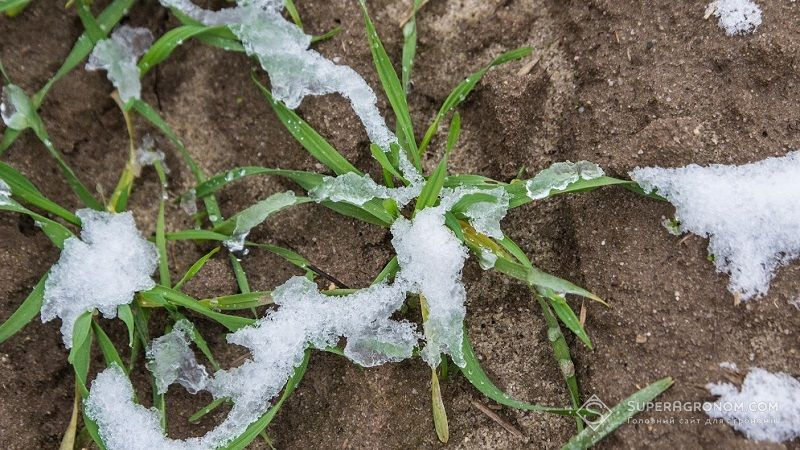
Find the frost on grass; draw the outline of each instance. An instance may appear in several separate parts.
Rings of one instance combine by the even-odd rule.
[[[130,303],[135,292],[151,289],[155,284],[150,276],[157,266],[157,251],[155,245],[142,238],[130,212],[118,214],[83,209],[76,212],[82,223],[81,237],[71,237],[66,240],[59,259],[52,268],[46,281],[41,315],[43,323],[58,317],[62,320],[61,330],[65,346],[71,349],[73,325],[76,319],[85,312],[97,309],[108,319],[116,316],[118,306]]]
[[[19,87],[13,84],[8,84],[3,87],[2,94],[0,101],[0,116],[7,127],[14,130],[23,130],[30,127],[32,124],[34,109],[30,100],[23,90]]]
[[[207,25],[227,25],[241,41],[248,55],[256,57],[264,70],[268,72],[274,97],[282,101],[291,109],[298,107],[305,96],[338,93],[349,99],[355,112],[361,120],[371,141],[385,150],[397,139],[387,127],[376,105],[377,99],[373,91],[360,75],[350,67],[336,64],[309,48],[312,37],[282,16],[283,0],[261,0],[239,1],[238,6],[217,11],[202,10],[188,0],[160,0],[165,7],[174,8]]]
[[[586,161],[581,161],[574,163],[567,161],[552,164],[550,167],[538,173],[531,179],[526,182],[526,188],[529,197],[534,200],[542,199],[548,197],[552,191],[562,190],[571,184],[581,180],[590,180],[604,176],[604,171],[596,164]]]
[[[367,367],[409,358],[422,337],[411,322],[391,319],[410,293],[423,295],[428,311],[427,320],[423,322],[426,343],[421,355],[433,368],[440,363],[441,353],[448,353],[458,366],[466,366],[462,350],[466,292],[460,277],[468,250],[445,225],[444,214],[472,190],[444,189],[438,206],[419,211],[413,219],[398,218],[391,230],[400,268],[393,282],[383,282],[344,296],[328,296],[319,291],[315,283],[303,277],[293,277],[272,292],[276,307],[252,326],[243,328],[229,335],[228,342],[248,348],[252,356],[240,366],[216,372],[204,386],[216,398],[229,398],[234,403],[230,413],[220,425],[202,437],[181,441],[167,438],[159,426],[158,412],[135,404],[130,383],[121,370],[113,366],[100,374],[94,382],[86,404],[88,416],[96,421],[103,441],[112,450],[141,450],[155,448],[170,450],[209,449],[223,446],[242,433],[268,409],[271,401],[281,390],[293,372],[301,363],[308,347],[323,349],[337,344],[341,338],[347,339],[343,354],[354,362]],[[173,332],[156,346],[177,339],[176,351],[170,350],[170,361],[188,359],[186,334],[175,336],[181,330]],[[177,378],[171,370],[159,370],[165,383]],[[141,438],[130,439],[133,434]]]
[[[146,28],[135,28],[123,25],[115,29],[110,38],[99,41],[95,46],[86,65],[86,69],[91,71],[102,70],[107,71],[107,77],[117,89],[123,103],[127,103],[131,99],[139,99],[141,94],[140,74],[137,64],[138,58],[145,53],[153,41],[153,34]]]
[[[185,320],[179,320],[174,326],[172,331],[152,341],[146,350],[147,368],[154,374],[158,394],[165,394],[170,385],[177,382],[193,394],[205,388],[208,381],[208,375],[205,367],[198,363],[190,346],[190,338],[194,328],[191,323]]]
[[[720,397],[714,402],[705,404],[704,409],[711,418],[720,418],[752,440],[779,442],[786,442],[800,437],[800,381],[785,373],[772,373],[760,368],[753,368],[746,376],[740,390],[732,383],[710,383],[706,387],[711,394]],[[770,404],[777,405],[777,409],[770,409]],[[743,408],[736,408],[740,403]]]
[[[759,6],[751,0],[716,0],[708,5],[706,14],[707,18],[712,13],[719,18],[718,26],[724,29],[729,36],[748,34],[753,33],[762,22],[762,12]]]
[[[709,252],[713,257],[718,271],[730,274],[729,290],[745,300],[764,295],[768,292],[770,282],[777,268],[800,256],[800,184],[800,152],[793,152],[779,158],[768,158],[762,161],[740,166],[728,165],[712,165],[704,168],[694,164],[681,168],[638,168],[629,174],[647,192],[655,190],[673,204],[680,219],[680,230],[709,238]]]

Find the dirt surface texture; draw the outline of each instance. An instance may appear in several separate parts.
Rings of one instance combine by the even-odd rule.
[[[451,173],[476,173],[508,182],[525,166],[527,177],[557,161],[593,160],[611,176],[624,177],[636,166],[678,167],[691,163],[747,163],[800,148],[800,72],[800,4],[787,0],[759,0],[764,22],[753,35],[728,37],[713,18],[704,20],[705,1],[562,0],[430,0],[418,15],[419,40],[410,103],[415,129],[423,131],[452,87],[504,51],[527,45],[535,49],[531,57],[493,69],[461,107],[462,137],[451,157]],[[736,305],[726,280],[707,259],[706,239],[673,237],[660,225],[675,209],[622,189],[607,188],[591,193],[553,198],[511,211],[503,227],[542,269],[586,287],[611,305],[587,304],[586,327],[596,347],[593,351],[568,336],[583,398],[595,394],[609,406],[663,376],[673,376],[676,384],[660,398],[665,401],[698,402],[712,400],[703,385],[726,380],[718,364],[723,361],[800,375],[800,310],[789,303],[800,295],[800,263],[780,268],[766,298]],[[482,396],[457,372],[441,385],[450,422],[450,443],[440,445],[432,428],[429,368],[419,359],[364,370],[335,355],[314,352],[306,377],[267,431],[280,449],[557,448],[576,432],[573,419],[502,408]],[[323,169],[291,138],[251,80],[253,60],[189,40],[143,80],[143,96],[172,125],[207,174],[250,165],[319,171]],[[524,285],[483,269],[471,258],[465,269],[469,334],[485,370],[498,386],[517,398],[549,405],[568,405],[568,395],[548,341],[542,313]],[[71,415],[74,380],[56,323],[36,320],[0,347],[0,447],[7,449],[56,449]],[[123,118],[109,95],[112,89],[104,73],[78,69],[56,84],[40,110],[52,140],[85,183],[108,196],[125,164],[127,139]],[[340,216],[314,203],[280,213],[255,230],[251,238],[292,248],[349,286],[367,286],[392,255],[388,231]],[[74,9],[63,9],[64,1],[36,0],[18,18],[0,18],[0,57],[11,79],[28,92],[36,91],[57,70],[83,29]],[[636,418],[670,420],[674,423],[624,424],[597,448],[800,448],[797,443],[769,445],[748,440],[723,423],[706,425],[704,413],[648,411]],[[28,218],[4,212],[0,216],[0,321],[8,318],[59,254]],[[391,115],[374,68],[356,0],[295,0],[307,30],[319,34],[339,25],[344,32],[315,46],[323,55],[355,68],[377,92],[382,112]],[[343,98],[329,96],[305,99],[297,111],[356,166],[377,174],[363,128]],[[80,207],[45,148],[27,131],[2,158],[29,177],[45,194],[71,210]],[[225,415],[221,410],[193,426],[185,419],[211,398],[174,389],[168,394],[169,434],[175,437],[200,435]],[[230,215],[272,193],[298,187],[277,178],[251,177],[218,193],[224,215]],[[268,253],[255,250],[242,261],[254,289],[270,290],[298,272],[293,266]],[[398,24],[409,2],[369,0],[369,9],[392,59],[400,61],[403,33]],[[203,298],[236,292],[236,282],[223,252],[186,286],[187,293]],[[129,207],[145,233],[154,231],[160,185],[153,170],[146,170],[135,186]],[[158,36],[179,23],[157,1],[137,2],[124,23],[148,27]],[[167,152],[170,195],[174,197],[193,187],[193,177],[167,139],[153,131],[158,145]],[[174,276],[178,276],[211,246],[183,242],[169,246]],[[197,318],[223,364],[235,361],[244,352],[225,343],[223,328]],[[169,203],[166,224],[171,231],[193,226],[179,206]],[[474,401],[488,406],[523,436],[516,437],[476,407]],[[440,138],[425,158],[426,169],[436,165],[444,149]],[[125,330],[118,320],[106,324],[116,342],[125,342]],[[146,405],[150,396],[145,379],[135,381]],[[250,448],[269,448],[259,439]],[[569,298],[575,311],[582,300]]]

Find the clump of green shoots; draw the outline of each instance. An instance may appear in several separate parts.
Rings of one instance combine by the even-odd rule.
[[[182,197],[184,201],[202,200],[205,210],[195,215],[197,229],[166,231],[165,224],[167,173],[158,159],[152,162],[164,190],[159,206],[153,240],[159,252],[158,281],[153,289],[136,294],[133,303],[119,307],[118,317],[127,325],[130,357],[126,363],[104,330],[97,314],[87,313],[76,328],[70,359],[76,375],[75,409],[63,445],[74,447],[79,414],[88,433],[101,449],[105,446],[94,421],[83,411],[81,400],[88,396],[88,373],[95,340],[108,367],[114,365],[130,373],[151,341],[149,322],[152,313],[163,312],[176,322],[198,315],[220,323],[233,333],[256,322],[229,311],[251,311],[271,303],[270,292],[252,292],[239,259],[249,250],[266,250],[286,259],[310,279],[323,278],[343,288],[340,282],[289,248],[246,240],[247,233],[275,213],[313,199],[288,193],[269,197],[227,218],[222,216],[214,196],[216,191],[245,177],[263,175],[286,177],[310,193],[321,188],[327,177],[319,173],[252,166],[233,168],[208,179],[164,119],[146,102],[136,97],[124,103],[114,96],[126,122],[130,145],[128,161],[110,198],[102,203],[84,186],[53,145],[37,112],[52,85],[80,64],[132,6],[134,0],[115,0],[95,19],[84,0],[74,3],[85,29],[59,71],[29,100],[19,88],[8,88],[27,106],[12,128],[7,128],[0,144],[0,156],[24,129],[31,129],[56,161],[73,191],[87,208],[113,212],[124,212],[138,173],[136,119],[144,119],[164,134],[178,150],[196,178],[196,187]],[[507,201],[507,209],[521,207],[533,201],[529,191],[530,180],[497,181],[477,174],[450,174],[447,167],[450,153],[457,150],[461,124],[457,109],[491,68],[528,56],[533,51],[527,47],[505,53],[466,78],[451,91],[420,139],[413,127],[407,100],[416,45],[416,12],[424,1],[416,0],[403,30],[404,40],[400,78],[395,71],[363,3],[362,8],[369,45],[381,84],[396,119],[398,142],[387,152],[373,144],[370,152],[382,169],[385,188],[410,185],[400,161],[405,157],[421,175],[421,161],[444,123],[449,123],[444,155],[431,173],[424,175],[424,186],[405,210],[390,198],[371,198],[359,204],[323,198],[318,203],[336,212],[387,229],[400,219],[411,219],[424,210],[438,207],[445,191],[469,192],[443,213],[448,230],[481,261],[486,270],[496,270],[528,286],[545,319],[554,356],[568,390],[570,407],[551,407],[514,399],[492,383],[479,364],[465,328],[460,352],[463,356],[463,368],[444,357],[431,374],[432,417],[436,434],[443,443],[449,439],[447,417],[440,385],[456,368],[481,393],[506,407],[573,417],[578,431],[564,448],[588,448],[639,411],[629,408],[627,399],[611,410],[599,427],[585,429],[582,417],[597,418],[602,412],[582,407],[576,371],[561,327],[565,327],[591,350],[593,344],[580,319],[566,302],[566,294],[581,296],[603,304],[603,300],[586,290],[537,268],[508,234],[487,233],[474,227],[475,205],[496,202],[498,190]],[[8,164],[0,162],[0,179],[8,185],[11,196],[0,195],[0,209],[29,215],[40,224],[42,230],[59,249],[81,226],[79,217],[44,196],[25,176]],[[335,175],[364,175],[302,118],[273,97],[254,72],[253,80],[275,113],[306,151]],[[226,26],[206,26],[179,14],[182,25],[162,35],[137,64],[142,77],[167,57],[189,37],[225,50],[244,52],[244,46]],[[225,247],[240,292],[220,297],[199,300],[182,292],[182,287]],[[224,449],[241,449],[260,436],[268,440],[265,429],[304,376],[308,362],[308,351],[304,360],[295,370],[278,399],[264,415]],[[172,281],[166,248],[170,241],[215,242],[215,246],[192,265],[176,283]],[[0,326],[0,343],[10,338],[37,316],[42,304],[46,273],[16,312]],[[604,176],[572,179],[536,199],[618,185],[640,193],[634,182]],[[667,377],[640,390],[628,399],[644,405],[673,384]],[[215,370],[220,368],[197,326],[191,326],[188,335]],[[401,268],[395,256],[375,278],[375,284],[391,281]],[[164,429],[167,411],[163,396],[153,389],[153,406],[160,410]],[[227,401],[218,398],[192,416],[194,422]],[[423,295],[410,296],[408,300],[419,304],[423,321],[427,322],[429,312]],[[298,26],[302,26],[295,6],[289,1],[286,8]],[[326,295],[351,295],[355,289],[334,289]],[[343,354],[342,347],[327,348],[330,353]],[[335,30],[318,38],[327,39],[337,34]],[[21,8],[28,2],[15,2]]]

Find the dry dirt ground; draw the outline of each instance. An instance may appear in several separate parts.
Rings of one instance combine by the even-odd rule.
[[[690,163],[746,163],[800,147],[798,52],[800,48],[800,5],[790,0],[759,0],[765,21],[753,36],[727,38],[713,20],[703,20],[704,1],[536,0],[431,0],[420,13],[418,54],[410,103],[417,130],[423,129],[453,85],[503,51],[525,45],[536,48],[531,58],[493,70],[461,108],[463,136],[452,158],[452,172],[476,173],[510,181],[524,165],[530,175],[556,161],[588,159],[601,164],[611,175],[622,176],[638,165],[681,166]],[[584,398],[596,394],[609,405],[662,376],[673,376],[677,384],[661,398],[681,402],[711,400],[702,385],[723,379],[717,364],[723,361],[800,375],[800,311],[787,303],[800,294],[800,263],[780,269],[767,298],[736,306],[726,287],[727,281],[706,259],[706,240],[670,236],[659,223],[673,208],[617,188],[582,195],[557,198],[514,210],[504,222],[505,230],[546,270],[584,286],[609,301],[611,308],[588,304],[587,327],[597,350],[570,341]],[[143,81],[145,97],[172,125],[208,174],[243,165],[320,170],[283,128],[250,79],[252,60],[190,41]],[[419,360],[363,370],[333,355],[314,353],[307,376],[268,430],[277,448],[439,448],[431,423],[428,368]],[[563,406],[568,398],[552,356],[541,314],[524,286],[481,269],[471,260],[464,271],[468,292],[468,326],[477,353],[495,383],[518,398]],[[5,449],[56,448],[70,415],[73,378],[56,324],[35,322],[0,348],[0,442]],[[57,84],[41,108],[53,140],[82,179],[108,194],[125,160],[126,133],[104,74],[77,70]],[[255,232],[253,238],[292,247],[350,286],[365,286],[391,256],[387,232],[343,218],[315,205],[305,205],[278,215]],[[56,0],[37,0],[17,19],[0,18],[0,57],[13,79],[30,93],[52,76],[82,30],[78,17]],[[557,448],[575,432],[572,420],[503,408],[497,413],[525,435],[517,439],[477,409],[472,401],[492,405],[457,374],[442,386],[452,434],[448,448]],[[59,254],[27,219],[3,212],[0,221],[0,321],[8,317]],[[768,448],[745,439],[724,424],[704,425],[703,414],[648,412],[640,418],[674,419],[674,425],[625,424],[599,448]],[[328,57],[338,57],[378,87],[355,0],[297,0],[306,27],[317,34],[340,24],[345,32],[316,47]],[[307,98],[298,111],[358,167],[374,170],[363,129],[341,97]],[[28,175],[48,196],[73,209],[79,206],[40,144],[27,132],[2,159]],[[224,190],[219,197],[226,215],[274,192],[296,187],[279,179],[254,178]],[[278,258],[256,250],[243,261],[255,289],[270,289],[297,272]],[[398,61],[403,34],[397,24],[407,2],[371,0],[370,9],[391,56]],[[173,393],[168,397],[170,435],[182,437],[200,433],[223,414],[192,427],[184,419],[208,398]],[[209,264],[186,291],[201,297],[235,292],[235,283],[224,256]],[[131,207],[141,228],[153,232],[159,183],[150,170],[136,184]],[[128,22],[162,33],[177,24],[154,0],[135,5]],[[165,139],[157,140],[168,152],[170,193],[176,195],[191,187],[192,178]],[[180,274],[209,246],[186,244],[170,247],[174,275]],[[222,361],[231,361],[242,353],[223,344],[223,330],[199,319]],[[191,226],[187,216],[173,204],[168,211],[168,228],[175,230]],[[106,325],[121,343],[125,334],[118,323]],[[425,165],[436,163],[442,149],[436,145]],[[678,423],[696,417],[700,423]]]

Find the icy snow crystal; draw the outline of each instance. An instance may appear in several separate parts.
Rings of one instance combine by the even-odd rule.
[[[81,238],[71,237],[66,240],[60,258],[52,268],[46,281],[41,316],[44,323],[58,316],[62,321],[61,330],[65,346],[71,349],[73,324],[80,315],[96,308],[108,319],[116,316],[118,306],[130,303],[135,292],[151,289],[155,284],[150,277],[157,265],[157,251],[155,245],[142,238],[130,212],[116,214],[83,209],[76,212],[82,223]]]
[[[156,383],[157,391],[160,395],[166,393],[169,385],[177,382],[193,394],[205,388],[208,381],[208,375],[205,367],[198,363],[193,352],[190,347],[190,337],[193,332],[193,327],[191,323],[185,320],[180,320],[175,323],[172,331],[152,341],[146,350],[147,362],[147,368],[153,373]]]
[[[137,60],[149,47],[153,41],[153,34],[147,28],[134,28],[123,24],[113,32],[110,38],[99,41],[95,46],[86,65],[86,71],[106,70],[108,78],[117,89],[123,104],[134,98],[139,99],[141,94],[140,74],[137,64]]]
[[[309,196],[318,202],[329,200],[335,202],[346,202],[360,206],[375,198],[387,199],[392,197],[401,208],[419,195],[423,183],[417,183],[402,187],[391,188],[377,184],[369,175],[361,175],[351,172],[334,177],[324,176],[322,184],[309,191]]]
[[[281,15],[283,0],[239,0],[237,7],[214,11],[200,9],[188,0],[160,0],[163,6],[176,9],[206,25],[227,25],[241,41],[248,55],[255,56],[269,75],[273,95],[292,109],[298,107],[305,96],[338,93],[349,99],[354,110],[361,120],[371,141],[387,151],[396,138],[388,128],[376,105],[377,99],[373,91],[358,73],[348,66],[337,65],[309,47],[312,36],[303,33],[301,29]]]
[[[136,149],[137,161],[138,167],[150,166],[154,165],[155,161],[160,161],[160,162],[166,173],[170,173],[165,163],[165,154],[159,150],[154,150],[155,146],[155,143],[152,137],[148,134],[143,137],[140,146]]]
[[[714,15],[719,18],[719,26],[724,29],[729,36],[748,34],[755,31],[762,21],[762,12],[759,6],[751,0],[717,0],[708,5],[708,11],[713,11]]]
[[[712,165],[704,168],[694,164],[681,168],[637,168],[629,174],[646,191],[657,189],[658,194],[667,198],[676,208],[676,214],[680,219],[680,230],[709,238],[709,253],[714,256],[717,270],[730,274],[729,291],[739,293],[744,300],[767,294],[774,270],[800,256],[800,185],[800,152],[793,152],[779,158],[768,158],[762,161],[740,166],[728,165]]]
[[[22,130],[31,126],[30,119],[34,109],[29,98],[21,88],[13,84],[9,84],[3,87],[2,96],[0,103],[0,116],[7,127],[16,130]]]
[[[596,164],[586,161],[580,161],[576,163],[567,161],[552,164],[550,167],[538,173],[531,179],[526,182],[526,187],[528,195],[531,199],[536,200],[546,198],[554,190],[563,190],[569,185],[582,179],[589,180],[604,176],[604,171]]]
[[[0,179],[0,206],[7,205],[12,203],[11,196],[12,195],[11,190],[7,183],[4,180]]]
[[[704,403],[704,410],[711,418],[722,418],[731,426],[753,440],[779,442],[786,442],[800,437],[800,381],[785,373],[771,373],[761,368],[752,368],[745,378],[740,391],[732,383],[711,383],[705,386],[712,395],[721,397],[714,403]],[[777,405],[777,410],[770,410],[769,404]],[[741,404],[743,408],[736,408],[736,404]]]

